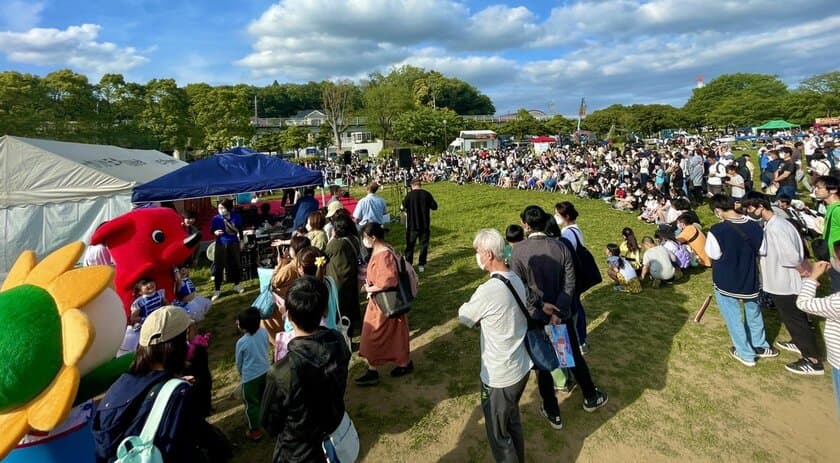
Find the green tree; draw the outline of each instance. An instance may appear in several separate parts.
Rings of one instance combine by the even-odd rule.
[[[49,101],[46,90],[38,76],[10,71],[0,72],[0,134],[5,134],[21,136],[42,136],[47,127],[54,122],[52,113],[48,111]]]
[[[519,109],[516,114],[515,118],[501,125],[499,129],[501,133],[510,134],[518,140],[524,139],[528,135],[540,135],[545,133],[545,129],[544,125],[525,109]]]
[[[96,100],[93,92],[94,88],[89,82],[86,76],[65,69],[49,73],[42,81],[50,101],[50,108],[52,113],[53,131],[47,131],[48,137],[64,140],[85,142],[94,141],[95,131],[95,116]]]
[[[189,136],[192,131],[192,127],[190,123],[188,98],[184,89],[178,87],[174,79],[153,79],[146,84],[143,101],[143,108],[140,114],[140,126],[148,131],[155,143],[155,149],[170,150],[182,149],[187,146]]]
[[[284,151],[289,150],[294,150],[297,158],[300,149],[306,147],[309,143],[309,138],[310,132],[305,128],[298,126],[293,126],[286,129],[280,133],[280,138]]]
[[[200,128],[200,138],[204,141],[196,146],[216,151],[225,149],[231,146],[233,140],[239,137],[250,138],[253,133],[253,127],[251,123],[251,89],[246,86],[227,87],[212,87],[206,84],[189,84],[185,90],[189,103],[189,112],[195,127]]]
[[[282,152],[283,147],[281,137],[281,132],[263,132],[253,137],[251,145],[254,149],[260,152],[269,153],[269,154]]]
[[[341,134],[345,132],[349,126],[354,108],[355,87],[350,81],[340,81],[338,82],[325,82],[323,86],[322,95],[322,109],[331,128],[332,127],[334,140],[339,152],[342,150],[341,138]]]
[[[329,146],[331,145],[333,137],[332,132],[332,128],[327,124],[322,124],[319,128],[318,132],[315,136],[314,143],[316,147],[325,152],[326,152]]]
[[[363,105],[362,114],[366,119],[367,126],[374,136],[381,138],[386,144],[392,134],[394,120],[401,114],[412,108],[412,99],[407,89],[383,79],[371,82],[363,89]]]
[[[782,104],[788,93],[787,86],[775,76],[739,73],[720,76],[701,88],[694,89],[691,97],[683,108],[685,115],[692,124],[700,126],[733,127],[761,124],[770,119],[781,118],[785,113]]]
[[[568,134],[574,131],[576,127],[576,121],[566,118],[561,115],[555,115],[549,120],[545,122],[544,126],[547,132],[551,134]]]
[[[840,71],[833,71],[827,73],[816,75],[802,81],[799,86],[799,90],[812,91],[822,95],[831,94],[836,96],[840,96]]]
[[[403,113],[395,119],[393,126],[396,138],[405,143],[419,145],[429,148],[434,147],[442,149],[448,143],[447,136],[456,133],[462,126],[461,118],[453,111],[448,109],[435,110],[429,107],[422,107]]]

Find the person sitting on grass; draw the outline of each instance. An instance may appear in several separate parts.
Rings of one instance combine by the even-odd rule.
[[[650,276],[652,283],[652,287],[658,288],[663,281],[673,281],[675,274],[675,268],[672,263],[669,252],[662,246],[656,244],[653,238],[649,236],[645,236],[642,240],[642,246],[645,250],[642,262],[643,264],[640,277],[641,281]]]
[[[633,294],[637,294],[641,292],[641,285],[635,270],[627,260],[621,256],[620,247],[616,244],[610,243],[606,245],[605,253],[607,257],[608,269],[607,274],[617,284],[613,287],[617,291],[628,292]]]
[[[621,253],[621,257],[628,261],[635,270],[639,270],[642,265],[641,261],[640,250],[637,239],[632,228],[628,227],[622,229],[622,235],[623,239],[619,246]]]
[[[677,219],[676,240],[680,243],[688,246],[692,253],[696,262],[704,267],[711,267],[711,260],[705,251],[706,238],[699,224],[695,222],[692,214],[684,213]]]

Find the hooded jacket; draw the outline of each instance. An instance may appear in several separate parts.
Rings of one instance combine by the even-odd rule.
[[[262,407],[262,425],[269,433],[278,436],[273,458],[273,462],[321,462],[325,459],[322,443],[339,425],[345,412],[344,397],[347,381],[350,352],[340,332],[320,327],[312,335],[295,337],[288,345],[288,355],[272,366],[268,372]]]

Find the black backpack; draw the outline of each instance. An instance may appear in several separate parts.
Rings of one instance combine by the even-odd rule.
[[[602,276],[594,257],[588,249],[583,245],[580,234],[571,228],[572,232],[575,233],[577,240],[577,249],[572,245],[570,241],[561,239],[570,249],[574,257],[575,275],[575,289],[578,296],[582,295],[584,292],[602,282]]]

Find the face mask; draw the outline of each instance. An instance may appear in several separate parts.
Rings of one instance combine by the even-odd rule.
[[[677,226],[675,231],[676,235],[678,235],[682,232],[683,228],[679,226]]]
[[[481,262],[481,257],[479,253],[477,253],[475,254],[477,266],[482,270],[485,270],[485,264],[484,266]]]
[[[372,248],[373,246],[373,240],[372,240],[368,238],[363,238],[362,242],[365,247],[368,248]]]
[[[312,229],[311,225],[307,223],[305,227],[307,231],[311,231]]]
[[[227,210],[224,208],[220,208],[222,207],[218,208],[218,213],[223,216],[227,214]]]
[[[564,217],[558,214],[555,214],[554,217],[556,222],[558,226],[562,226],[565,222]]]

